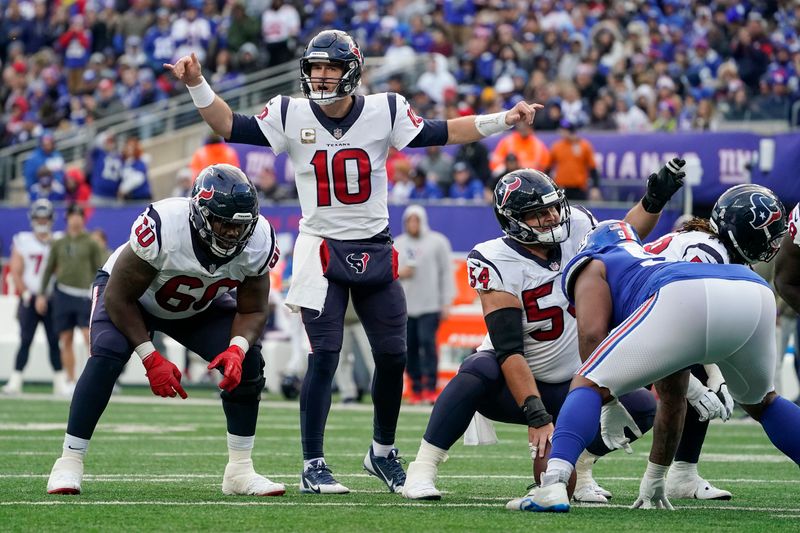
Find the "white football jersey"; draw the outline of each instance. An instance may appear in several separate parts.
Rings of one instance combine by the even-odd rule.
[[[726,248],[718,238],[702,231],[691,231],[670,233],[653,242],[643,245],[646,251],[665,257],[671,260],[708,263],[727,264],[731,262]]]
[[[160,318],[177,319],[189,317],[206,309],[212,301],[238,286],[247,277],[255,277],[267,273],[277,262],[279,255],[274,230],[264,218],[259,216],[256,228],[243,251],[229,260],[217,258],[199,247],[200,242],[194,234],[189,220],[190,198],[170,198],[153,203],[137,218],[132,227],[129,241],[116,249],[103,267],[104,272],[111,273],[116,259],[125,247],[130,246],[137,255],[159,272],[139,301],[146,311]]]
[[[402,96],[386,93],[357,97],[349,114],[337,123],[323,114],[319,106],[304,98],[276,97],[269,101],[257,119],[259,127],[275,153],[287,152],[294,167],[296,185],[302,212],[299,231],[311,235],[342,240],[352,240],[373,237],[388,226],[386,158],[391,145],[400,150],[408,145],[422,129],[422,122]]]
[[[40,241],[32,231],[25,231],[17,233],[13,236],[12,243],[13,249],[23,257],[23,280],[25,287],[16,288],[21,291],[26,290],[32,294],[36,294],[40,291],[41,278],[48,260],[52,243],[63,236],[62,232],[57,232],[53,233],[49,241],[45,242]]]
[[[561,280],[563,269],[576,254],[583,237],[596,225],[596,221],[590,213],[582,208],[573,206],[572,210],[570,236],[554,252],[548,260],[541,259],[531,253],[519,243],[507,237],[491,240],[477,245],[469,254],[467,264],[470,285],[478,291],[487,290],[503,291],[515,295],[523,305],[523,317],[524,355],[531,370],[536,379],[548,383],[558,383],[570,380],[581,364],[578,346],[577,324],[574,310],[561,290]],[[478,350],[494,349],[488,333]]]
[[[788,231],[792,239],[794,244],[800,246],[800,235],[798,235],[798,230],[800,230],[800,203],[794,207],[794,208],[790,213],[788,219],[789,224]]]

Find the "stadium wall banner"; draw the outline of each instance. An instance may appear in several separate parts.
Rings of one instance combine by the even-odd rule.
[[[431,205],[426,207],[430,226],[434,229],[443,233],[450,239],[454,251],[464,253],[470,251],[475,244],[498,237],[502,234],[491,207],[487,205]],[[128,240],[132,223],[145,208],[145,204],[116,207],[96,207],[87,213],[87,229],[102,228],[107,234],[109,246],[113,249]],[[3,223],[0,227],[0,243],[3,257],[8,257],[13,235],[20,231],[29,231],[28,207],[8,207],[0,209]],[[301,214],[299,205],[278,205],[274,206],[262,206],[261,211],[278,233],[288,233],[296,235]],[[668,232],[679,214],[675,211],[665,211],[651,236],[653,239]],[[404,205],[389,206],[390,226],[393,235],[400,235]],[[623,219],[628,209],[592,208],[592,213],[599,219]],[[65,225],[64,206],[56,209],[54,229],[63,230]]]
[[[776,192],[790,209],[800,198],[800,180],[794,179],[800,166],[800,133],[790,133],[766,136],[743,132],[706,132],[627,134],[585,132],[580,134],[593,144],[603,187],[644,186],[647,177],[669,159],[679,156],[688,160],[687,173],[692,186],[695,202],[711,205],[725,189],[734,185],[751,182],[766,186]],[[279,181],[291,181],[293,171],[284,153],[276,157],[268,148],[234,144],[247,176],[256,177],[263,168],[272,166]],[[538,136],[549,146],[560,137],[554,133],[543,133]],[[502,136],[494,136],[483,141],[491,151]],[[403,151],[413,156],[425,153],[420,149],[407,149]],[[446,146],[444,150],[453,155],[458,146]]]

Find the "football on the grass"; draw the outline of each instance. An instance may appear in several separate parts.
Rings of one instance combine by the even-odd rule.
[[[548,440],[544,458],[537,455],[534,461],[534,478],[537,484],[541,484],[540,476],[547,470],[547,462],[549,458],[551,450],[551,444]],[[569,480],[567,488],[568,495],[571,499],[575,489],[576,481],[576,474],[574,469]]]

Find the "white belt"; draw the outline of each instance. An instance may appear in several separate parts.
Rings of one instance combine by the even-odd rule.
[[[75,297],[91,299],[91,289],[86,289],[73,287],[57,283],[56,285],[57,289],[65,294]]]

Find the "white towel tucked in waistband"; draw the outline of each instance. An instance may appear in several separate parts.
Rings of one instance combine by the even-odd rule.
[[[491,420],[476,412],[473,417],[467,429],[464,434],[464,446],[490,445],[495,444],[498,442],[494,426]]]
[[[323,310],[328,288],[328,280],[323,276],[320,254],[320,247],[323,241],[321,237],[313,236],[300,233],[295,243],[293,255],[293,261],[292,278],[285,304],[291,311],[297,313],[303,307],[316,310],[321,314]]]

